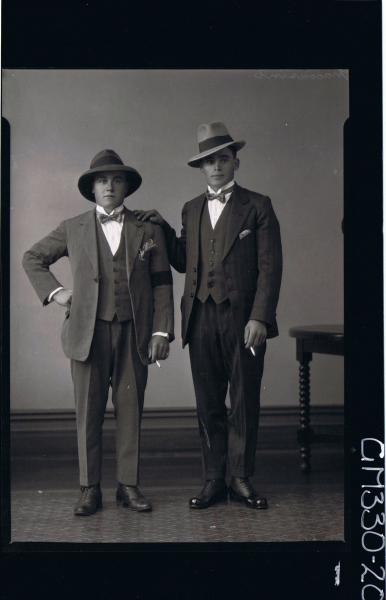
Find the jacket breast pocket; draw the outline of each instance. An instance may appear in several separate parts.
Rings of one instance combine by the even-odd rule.
[[[247,229],[249,228],[242,230],[239,234],[239,236],[238,236],[240,240],[244,240],[245,239],[253,233],[252,229]]]

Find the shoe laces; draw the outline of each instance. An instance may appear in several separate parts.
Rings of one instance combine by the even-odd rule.
[[[89,493],[93,490],[97,491],[96,490],[96,486],[80,486],[81,492],[83,495],[87,497]]]

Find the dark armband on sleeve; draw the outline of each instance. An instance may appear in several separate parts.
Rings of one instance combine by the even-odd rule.
[[[173,281],[172,279],[172,275],[170,270],[166,271],[162,271],[156,272],[151,274],[151,283],[152,287],[155,287],[163,285],[172,285]]]

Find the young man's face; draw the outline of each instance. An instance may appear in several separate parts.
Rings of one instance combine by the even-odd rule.
[[[200,166],[201,170],[205,175],[208,184],[212,189],[216,190],[223,187],[224,185],[233,180],[235,170],[237,170],[239,165],[239,160],[235,157],[234,157],[232,152],[228,147],[203,159]]]
[[[101,206],[107,211],[109,212],[123,203],[124,198],[127,196],[128,188],[128,183],[124,173],[110,172],[105,171],[95,176],[92,192],[93,191],[96,203]]]

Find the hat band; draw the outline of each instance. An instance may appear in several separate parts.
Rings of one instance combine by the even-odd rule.
[[[123,165],[122,161],[117,157],[113,155],[108,156],[105,155],[93,161],[90,168],[94,168],[106,165],[106,166],[111,165]]]
[[[211,149],[226,143],[230,142],[234,142],[233,138],[228,135],[224,135],[226,136],[216,136],[208,139],[201,142],[199,142],[199,149],[200,153]]]

